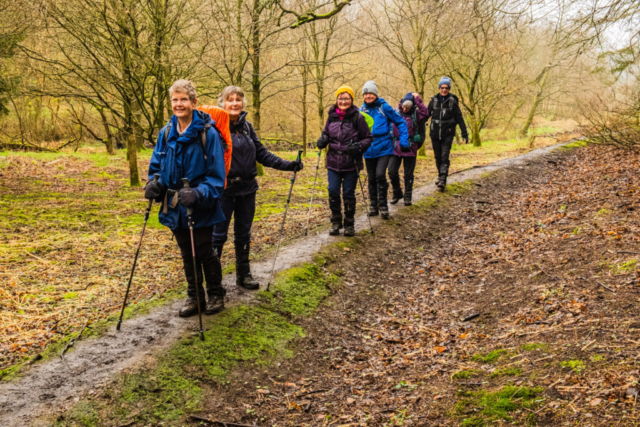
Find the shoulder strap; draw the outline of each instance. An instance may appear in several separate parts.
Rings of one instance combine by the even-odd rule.
[[[206,148],[207,142],[207,137],[208,131],[211,127],[211,125],[210,124],[206,124],[204,128],[200,131],[202,150],[203,148],[204,159],[207,160],[207,152]]]
[[[171,128],[172,124],[170,121],[164,128],[163,133],[163,137],[162,144],[160,148],[161,149],[163,149],[167,142],[169,132]]]

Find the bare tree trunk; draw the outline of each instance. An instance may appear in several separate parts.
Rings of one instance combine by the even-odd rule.
[[[482,145],[482,142],[480,134],[481,129],[481,125],[479,117],[477,115],[477,111],[475,115],[470,115],[469,119],[471,131],[471,141],[474,146],[479,147]]]
[[[136,139],[134,135],[130,134],[127,139],[127,157],[129,162],[130,180],[130,186],[132,187],[141,186],[139,175],[137,160],[137,148]]]
[[[517,114],[517,113],[524,104],[526,100],[522,99],[516,106],[513,110],[503,129],[501,133],[503,135],[505,135],[511,125]]]
[[[542,96],[544,89],[545,84],[548,74],[548,70],[546,70],[540,81],[538,90],[534,98],[531,108],[529,112],[526,120],[522,128],[520,129],[519,134],[522,136],[526,136],[532,123],[534,117],[537,109],[539,105],[542,100]]]
[[[260,3],[259,0],[254,0],[254,13],[252,17],[253,23],[252,41],[253,55],[252,63],[253,67],[252,76],[252,102],[253,112],[252,123],[257,134],[260,136],[261,124],[261,87],[260,64],[260,25],[259,20],[260,16],[258,11],[260,7]],[[256,162],[257,172],[257,176],[264,176],[264,169],[262,165]]]
[[[307,110],[308,88],[308,78],[307,69],[306,65],[303,66],[302,77],[303,88],[302,97],[302,133],[303,153],[306,158],[307,152],[307,133],[308,117]]]

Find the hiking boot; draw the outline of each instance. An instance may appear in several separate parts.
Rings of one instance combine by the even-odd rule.
[[[368,213],[368,216],[371,217],[376,216],[379,214],[379,210],[377,206],[370,206]]]
[[[344,227],[344,236],[347,237],[351,237],[355,235],[355,229],[353,225],[349,226],[349,225]]]
[[[236,279],[236,285],[248,290],[254,290],[259,289],[260,286],[258,281],[252,277],[251,273],[250,272],[242,276],[237,276]]]
[[[215,314],[221,311],[224,307],[224,297],[220,296],[210,296],[208,301],[206,305],[205,312],[206,315],[210,315]]]
[[[380,213],[381,217],[383,220],[387,220],[390,219],[388,207],[387,206],[383,206],[381,207],[380,208]]]
[[[389,203],[393,205],[397,204],[403,197],[402,191],[395,191],[394,189],[392,198]]]
[[[329,233],[331,236],[335,236],[340,235],[341,224],[337,223],[333,223],[329,232]]]
[[[190,317],[198,313],[198,309],[197,298],[193,297],[188,297],[185,304],[180,310],[179,313],[179,317],[184,317],[182,318]],[[200,299],[200,307],[203,312],[205,308],[205,299],[203,294]]]
[[[412,194],[410,193],[405,193],[404,198],[404,206],[411,206],[412,204]]]
[[[344,202],[345,211],[344,228],[344,236],[351,237],[349,236],[354,236],[355,232],[354,226],[355,222],[356,203],[356,199],[345,199]]]

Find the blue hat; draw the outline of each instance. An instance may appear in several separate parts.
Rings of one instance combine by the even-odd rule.
[[[412,93],[410,92],[409,92],[402,98],[401,102],[403,103],[406,101],[410,101],[413,103],[415,103],[415,99]]]
[[[444,84],[446,84],[450,89],[451,87],[451,79],[448,77],[442,77],[439,82],[438,87],[439,88]]]

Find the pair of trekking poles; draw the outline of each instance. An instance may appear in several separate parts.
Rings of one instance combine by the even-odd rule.
[[[143,225],[135,255],[131,272],[116,329],[120,330],[126,306],[135,269],[141,246],[142,241],[153,203],[153,199],[150,199],[145,213]],[[271,272],[266,291],[270,291],[270,286],[275,270],[279,249],[282,239],[290,201],[298,170],[296,168],[292,177],[282,222]],[[305,235],[308,235],[313,200],[319,169],[320,161],[322,150],[319,150],[314,181],[312,191]],[[194,266],[194,271],[197,271],[196,257],[193,233],[192,208],[187,208],[188,224],[191,239],[192,255]],[[204,334],[200,301],[200,292],[196,289],[199,323],[200,331],[199,332],[201,341],[204,341]],[[356,160],[354,158],[354,164],[362,194],[363,200],[366,206],[366,200]],[[182,179],[184,189],[189,187],[189,181],[186,177]],[[375,233],[371,222],[371,218],[367,215],[369,222],[371,234]],[[297,154],[297,162],[301,162],[302,149]],[[155,173],[153,181],[157,182],[161,175]]]
[[[132,268],[121,310],[120,316],[116,328],[119,332],[121,328],[124,312],[130,291],[130,289],[140,250],[142,241],[153,204],[153,199],[150,199],[147,207],[145,213],[143,225],[136,251]],[[192,218],[193,210],[190,206],[187,210],[188,225],[190,232],[192,255],[194,267],[194,272],[197,272],[197,267],[193,231],[193,223]],[[200,300],[200,292],[196,288],[196,294],[200,329],[199,333],[201,341],[204,341],[204,333]],[[183,188],[189,188],[189,180],[186,178],[182,178]],[[153,182],[157,182],[160,178],[160,174],[154,174]],[[197,273],[196,275],[196,287],[197,285]]]

